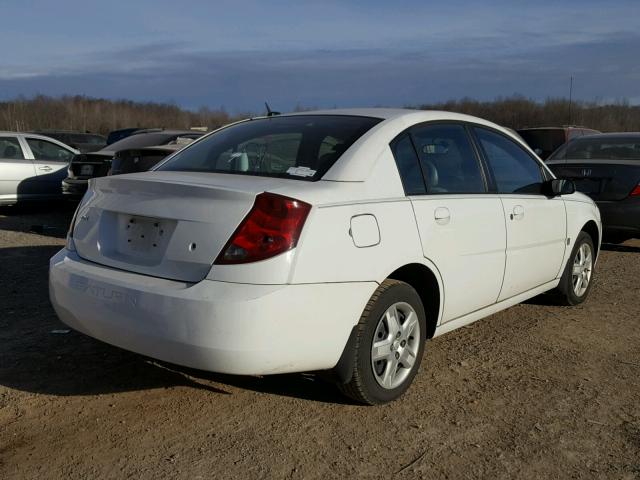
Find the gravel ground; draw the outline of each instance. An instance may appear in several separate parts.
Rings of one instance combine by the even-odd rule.
[[[56,334],[51,331],[64,328],[50,307],[47,291],[48,259],[61,247],[72,210],[67,206],[54,204],[38,209],[0,208],[0,478],[273,478],[417,477],[434,478],[595,478],[640,479],[640,280],[640,241],[605,248],[600,258],[590,299],[582,306],[570,308],[551,305],[542,297],[428,342],[423,363],[411,389],[399,402],[377,408],[349,404],[328,384],[311,373],[258,378],[224,376],[161,363],[101,343],[77,333]]]

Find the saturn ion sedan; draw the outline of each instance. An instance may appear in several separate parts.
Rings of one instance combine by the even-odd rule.
[[[358,402],[378,405],[398,398],[410,386],[421,362],[426,341],[552,289],[569,306],[583,302],[591,289],[602,229],[599,212],[592,199],[576,191],[572,181],[558,179],[522,141],[504,128],[471,116],[432,111],[360,109],[312,112],[252,119],[223,127],[175,153],[148,172],[92,179],[71,225],[66,246],[50,260],[50,298],[60,319],[72,328],[110,344],[171,363],[228,374],[251,375],[330,370],[340,389]]]

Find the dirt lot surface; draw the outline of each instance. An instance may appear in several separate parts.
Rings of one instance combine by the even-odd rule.
[[[429,342],[421,369],[411,389],[399,402],[378,408],[349,404],[328,384],[314,375],[287,375],[261,378],[224,376],[164,364],[104,344],[74,332],[57,334],[52,331],[65,328],[57,319],[49,303],[47,291],[48,259],[60,248],[72,211],[53,204],[54,214],[36,210],[0,209],[0,478],[300,478],[393,477],[418,478],[640,478],[640,241],[603,250],[590,299],[583,306],[571,308],[545,305],[545,299],[518,306]]]

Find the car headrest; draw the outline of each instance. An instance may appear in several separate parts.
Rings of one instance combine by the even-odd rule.
[[[9,146],[6,146],[3,153],[3,157],[12,159],[18,157],[18,150],[15,146],[11,145],[7,145]]]

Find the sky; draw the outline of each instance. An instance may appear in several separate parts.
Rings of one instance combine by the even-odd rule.
[[[482,100],[518,94],[535,99],[569,96],[569,77],[574,76],[574,99],[607,102],[624,99],[640,105],[640,0],[495,0],[306,1],[256,0],[214,1],[114,0],[95,2],[88,0],[0,0],[3,22],[0,32],[0,101],[18,96],[80,94],[89,96],[175,103],[185,108],[223,108],[232,113],[262,111],[265,99],[274,110],[289,111],[297,107],[409,106],[469,97]]]

